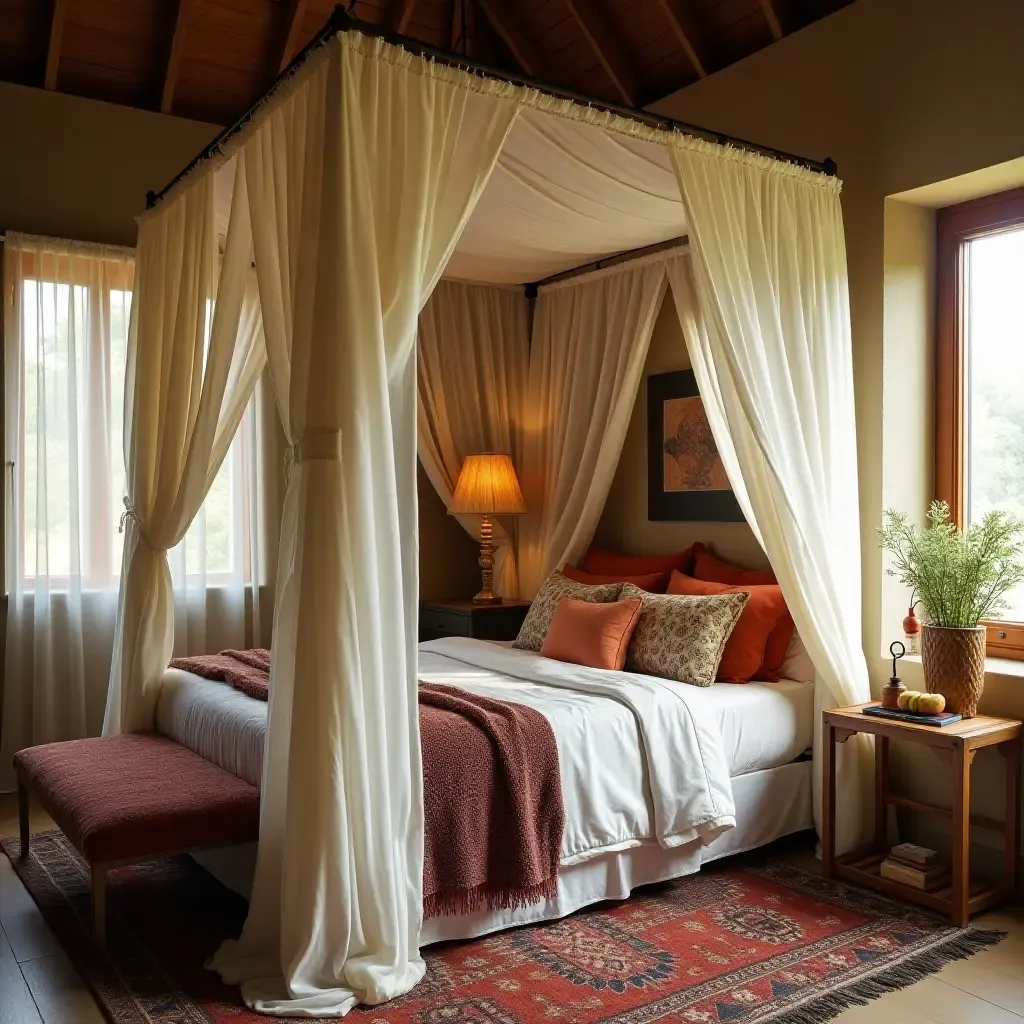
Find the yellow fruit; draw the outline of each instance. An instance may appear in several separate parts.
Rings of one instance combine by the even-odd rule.
[[[939,714],[945,709],[945,699],[943,695],[936,693],[930,693],[920,696],[918,703],[918,708],[920,712],[928,714]]]
[[[909,710],[909,705],[910,699],[914,692],[914,691],[907,690],[899,694],[898,699],[898,708],[901,710]]]
[[[908,703],[910,711],[915,713],[919,712],[919,704],[920,700],[923,695],[920,692],[914,691],[911,695]]]

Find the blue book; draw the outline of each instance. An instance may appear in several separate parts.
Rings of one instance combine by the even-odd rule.
[[[962,720],[962,715],[949,712],[943,712],[939,714],[929,715],[894,709],[885,708],[879,704],[863,707],[862,712],[870,716],[938,727],[946,726]]]

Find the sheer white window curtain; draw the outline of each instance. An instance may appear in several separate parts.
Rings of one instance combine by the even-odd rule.
[[[689,218],[692,259],[673,260],[669,273],[694,371],[717,444],[736,494],[775,571],[799,632],[816,667],[815,760],[821,765],[821,710],[871,699],[861,636],[861,558],[854,398],[846,256],[838,181],[753,154],[737,152],[690,139],[671,151]],[[869,738],[857,736],[840,748],[838,844],[845,849],[856,844],[862,831]],[[821,772],[815,773],[815,808],[820,820]]]
[[[4,247],[5,413],[8,607],[4,683],[0,716],[0,789],[13,788],[10,755],[27,745],[99,733],[110,672],[123,542],[119,529],[126,484],[122,451],[125,374],[135,251],[10,233]],[[245,591],[260,559],[250,540],[258,511],[254,429],[242,430],[215,482],[208,502],[185,540],[171,553],[177,652],[190,653],[243,645],[250,634]]]
[[[418,445],[420,462],[444,504],[449,505],[465,456],[486,452],[510,452],[517,471],[521,474],[519,428],[521,423],[529,359],[528,302],[521,286],[494,286],[443,280],[436,287],[419,317],[418,354]],[[495,522],[495,589],[504,597],[515,597],[519,592],[513,521],[506,520],[512,531],[500,522]],[[479,540],[479,516],[458,516],[459,523],[475,538]]]

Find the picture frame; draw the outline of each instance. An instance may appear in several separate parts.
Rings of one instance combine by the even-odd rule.
[[[744,522],[745,518],[728,481],[714,442],[693,371],[682,370],[650,375],[647,379],[647,428],[648,520],[655,521]]]

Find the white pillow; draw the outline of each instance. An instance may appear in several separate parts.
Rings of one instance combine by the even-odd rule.
[[[816,669],[798,632],[794,630],[784,661],[779,672],[779,678],[804,682],[814,682],[816,678]]]

